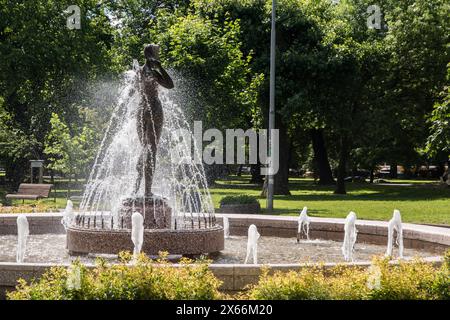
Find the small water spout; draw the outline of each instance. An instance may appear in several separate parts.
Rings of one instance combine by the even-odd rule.
[[[229,225],[229,221],[228,217],[223,217],[223,222],[224,234],[224,238],[226,239],[230,237]]]
[[[301,238],[301,234],[304,233],[309,241],[309,229],[310,219],[307,214],[307,207],[305,206],[301,212],[298,219],[298,227],[297,238],[297,242],[299,242]]]
[[[345,221],[344,232],[345,230],[344,240],[342,248],[342,252],[344,256],[345,261],[353,261],[353,258],[354,246],[356,242],[357,237],[356,220],[356,215],[354,212],[350,212],[346,218]]]
[[[16,253],[16,262],[21,264],[24,260],[26,250],[27,238],[29,234],[29,224],[27,218],[23,215],[19,215],[17,219],[18,241]]]
[[[68,200],[63,215],[61,222],[64,227],[65,231],[71,225],[75,216],[73,212],[73,202],[70,200]]]
[[[81,288],[81,270],[80,265],[76,264],[71,264],[68,269],[68,276],[66,282],[67,289],[72,290],[80,290]]]
[[[132,225],[131,238],[134,245],[134,249],[133,253],[135,260],[137,257],[140,253],[142,248],[144,237],[144,219],[142,215],[138,212],[134,212],[132,215]]]
[[[399,258],[403,258],[403,241],[402,224],[401,215],[399,210],[395,209],[393,215],[392,219],[389,221],[388,226],[388,242],[387,247],[386,256],[392,256],[393,247],[394,233],[394,229],[396,232],[396,245],[398,246],[399,250]]]
[[[249,226],[248,233],[247,252],[245,260],[245,262],[243,263],[247,264],[250,257],[251,254],[253,258],[253,264],[257,264],[257,244],[259,237],[260,239],[260,234],[258,233],[257,228],[254,224],[253,224]]]

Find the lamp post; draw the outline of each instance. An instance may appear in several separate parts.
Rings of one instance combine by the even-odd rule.
[[[273,210],[274,179],[273,170],[273,162],[272,155],[273,151],[272,140],[272,131],[275,126],[275,53],[276,31],[276,0],[272,0],[271,32],[270,55],[270,89],[269,96],[270,94],[269,103],[269,156],[270,156],[268,181],[267,198],[267,210],[272,213]]]

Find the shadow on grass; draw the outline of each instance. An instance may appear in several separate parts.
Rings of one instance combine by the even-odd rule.
[[[347,191],[347,195],[342,195],[334,194],[334,185],[324,186],[315,184],[312,180],[295,180],[289,182],[289,187],[292,194],[284,196],[280,195],[275,196],[275,200],[292,201],[365,201],[412,201],[435,200],[443,200],[450,199],[450,189],[442,187],[436,184],[424,184],[404,185],[400,186],[395,184],[383,185],[364,183],[346,183]],[[234,177],[231,179],[222,180],[211,188],[215,195],[229,195],[229,190],[256,191],[262,191],[262,186],[247,183],[249,179],[244,177]],[[259,199],[264,199],[260,197],[258,192]]]

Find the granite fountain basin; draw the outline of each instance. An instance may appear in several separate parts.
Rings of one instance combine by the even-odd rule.
[[[222,290],[242,290],[247,284],[256,282],[260,274],[262,265],[267,265],[273,270],[288,271],[306,267],[312,263],[322,261],[325,268],[339,264],[369,267],[372,255],[384,255],[387,242],[387,222],[357,220],[358,237],[355,262],[345,264],[339,250],[344,236],[344,219],[324,218],[311,218],[310,241],[304,240],[296,242],[297,224],[297,217],[260,215],[230,214],[228,216],[230,228],[230,238],[223,240],[223,229],[219,227],[216,236],[219,244],[224,241],[224,250],[209,257],[214,261],[209,265],[215,275],[223,281]],[[17,228],[16,224],[17,214],[0,214],[0,277],[0,288],[5,289],[12,289],[20,278],[27,280],[40,275],[51,266],[60,265],[68,265],[74,257],[70,256],[66,246],[66,233],[61,223],[62,213],[34,213],[25,215],[28,219],[30,226],[29,250],[25,257],[24,263],[15,263],[15,251]],[[430,263],[441,264],[443,253],[450,247],[450,229],[446,228],[404,223],[403,232],[406,260],[419,256]],[[243,264],[245,253],[246,238],[248,226],[255,223],[260,233],[258,265]],[[78,259],[91,266],[96,256],[83,256]],[[204,239],[195,242],[198,246],[203,244],[207,246],[215,245]],[[104,256],[114,264],[115,255]],[[223,215],[217,214],[216,218],[220,226]],[[124,242],[129,235],[121,230]],[[151,236],[155,242],[158,237],[155,231]],[[209,253],[216,250],[204,250]],[[198,250],[192,255],[198,255]],[[183,245],[190,245],[183,241]]]

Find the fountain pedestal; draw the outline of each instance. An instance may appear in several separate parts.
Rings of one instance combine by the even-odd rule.
[[[144,229],[170,229],[171,225],[171,221],[172,209],[168,204],[166,199],[153,195],[154,196],[139,198],[128,198],[123,201],[122,204],[119,215],[122,219],[120,228],[131,229],[131,217],[134,212],[140,212],[144,218]]]

